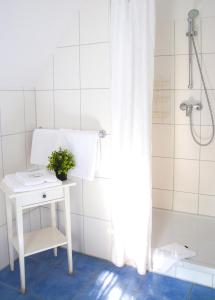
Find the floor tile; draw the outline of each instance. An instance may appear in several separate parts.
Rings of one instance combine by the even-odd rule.
[[[154,299],[158,300],[162,299],[169,300],[186,300],[191,291],[192,285],[191,283],[173,278],[152,273],[148,273],[144,282],[137,296],[137,299],[144,299],[150,300]]]
[[[50,267],[43,261],[37,262],[33,260],[30,258],[26,258],[25,260],[26,280],[26,287],[30,287],[32,283],[38,279],[42,274],[43,276],[47,273],[50,272]],[[18,289],[20,288],[20,280],[19,263],[17,259],[15,262],[15,267],[14,271],[11,271],[9,266],[4,269],[0,272],[0,282],[9,285]]]
[[[10,300],[15,299],[19,296],[19,292],[15,289],[9,287],[5,285],[0,283],[0,299],[5,300]]]
[[[74,273],[70,275],[59,269],[55,269],[50,275],[38,280],[31,288],[31,292],[35,295],[38,295],[40,298],[48,300],[70,300],[74,298],[76,294],[77,294],[86,287],[90,284],[90,278],[86,274],[82,274]]]
[[[0,299],[5,300],[97,300],[193,300],[215,300],[215,290],[202,286],[173,278],[149,272],[143,276],[138,274],[134,268],[128,266],[120,268],[105,260],[99,259],[73,251],[73,265],[74,267],[73,274],[69,275],[67,271],[68,267],[67,262],[67,251],[60,247],[57,258],[53,256],[53,251],[46,251],[26,258],[26,268],[27,290],[24,296],[19,291],[19,270],[18,261],[15,262],[15,271],[11,272],[8,266],[0,272]]]
[[[214,300],[215,298],[215,289],[210,288],[203,286],[195,284],[194,284],[192,288],[192,289],[189,300]]]

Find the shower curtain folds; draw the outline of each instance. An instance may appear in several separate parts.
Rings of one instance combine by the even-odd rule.
[[[121,266],[125,264],[129,264],[135,266],[140,274],[144,274],[148,267],[150,248],[152,203],[151,198],[151,126],[153,87],[154,53],[154,25],[155,19],[154,4],[154,0],[113,0],[111,4],[111,48],[112,70],[112,144],[113,166],[112,217],[113,246],[112,253],[112,260],[116,265]]]

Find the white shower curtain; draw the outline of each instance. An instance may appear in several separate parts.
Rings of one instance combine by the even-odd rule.
[[[116,265],[121,266],[125,264],[129,264],[135,266],[140,274],[144,274],[148,267],[150,248],[151,224],[151,212],[152,208],[151,195],[151,124],[152,106],[154,57],[154,0],[112,0],[111,7],[111,30],[112,34],[111,39],[112,79],[112,127],[113,173],[113,188],[112,219],[113,239],[112,260]]]

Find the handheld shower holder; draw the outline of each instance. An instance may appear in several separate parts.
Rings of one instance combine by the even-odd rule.
[[[198,34],[198,32],[196,31],[188,31],[187,33],[186,31],[186,36],[189,37],[197,36]]]

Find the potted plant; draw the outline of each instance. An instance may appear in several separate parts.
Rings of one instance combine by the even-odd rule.
[[[47,169],[51,171],[55,171],[56,177],[62,181],[66,180],[67,178],[67,174],[69,170],[75,167],[75,160],[74,156],[69,150],[60,148],[59,149],[58,151],[53,151],[49,157],[48,156],[49,162],[47,166]]]

